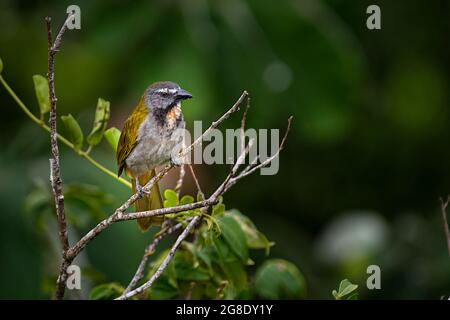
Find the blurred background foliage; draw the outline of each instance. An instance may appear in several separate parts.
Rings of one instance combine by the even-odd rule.
[[[225,198],[228,208],[237,208],[252,219],[275,245],[271,251],[271,257],[291,260],[302,272],[308,287],[308,298],[332,298],[331,292],[344,277],[359,285],[359,298],[437,298],[450,294],[450,266],[439,209],[438,198],[450,192],[449,104],[450,30],[450,3],[446,1],[347,1],[339,0],[241,1],[237,0],[217,1],[76,1],[81,8],[81,30],[68,32],[56,60],[56,87],[60,115],[72,113],[85,131],[89,132],[98,96],[111,102],[111,125],[119,128],[147,86],[157,80],[174,80],[194,94],[195,99],[185,103],[184,112],[189,127],[195,120],[212,121],[234,102],[244,89],[251,93],[252,106],[247,125],[257,128],[284,128],[289,115],[294,115],[294,126],[280,161],[280,172],[274,176],[251,176],[231,190]],[[52,209],[47,202],[49,143],[48,135],[28,119],[2,87],[0,91],[1,112],[0,123],[0,200],[2,211],[0,218],[0,298],[46,298],[53,287],[58,251],[53,219],[43,213]],[[3,75],[29,108],[39,113],[31,75],[46,73],[46,36],[43,18],[47,15],[53,16],[55,30],[63,21],[67,7],[74,1],[34,1],[0,0],[0,55],[4,64]],[[62,146],[62,177],[65,183],[72,239],[77,237],[126,198],[129,191]],[[96,239],[77,261],[94,282],[117,281],[125,285],[131,278],[151,235],[139,232],[134,222],[116,224]],[[210,192],[225,175],[228,166],[195,166],[205,189]],[[369,31],[366,27],[366,7],[373,2],[379,3],[382,13],[382,31]],[[380,265],[382,272],[382,290],[366,290],[366,267],[371,264]],[[107,143],[103,142],[92,155],[115,172],[114,155]],[[188,178],[182,193],[194,194],[196,188]],[[225,126],[238,127],[239,118],[234,116]],[[167,187],[174,187],[174,174],[163,183]],[[262,252],[251,257],[257,262],[265,258]]]

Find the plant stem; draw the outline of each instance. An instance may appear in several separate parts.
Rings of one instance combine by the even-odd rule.
[[[131,183],[126,180],[126,179],[119,177],[113,172],[102,165],[89,156],[89,149],[85,152],[80,150],[76,150],[73,144],[67,139],[58,133],[57,138],[64,144],[71,149],[77,154],[89,162],[104,173],[123,184],[129,188],[131,188]],[[50,127],[45,124],[43,120],[41,120],[32,113],[20,99],[8,84],[1,74],[0,76],[0,81],[7,91],[19,106],[30,119],[37,124],[46,131],[50,133]]]

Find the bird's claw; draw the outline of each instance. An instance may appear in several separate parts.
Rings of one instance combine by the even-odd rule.
[[[145,189],[144,188],[138,184],[136,184],[136,192],[140,198],[145,197],[143,196],[148,196],[150,195],[150,191],[143,190]]]

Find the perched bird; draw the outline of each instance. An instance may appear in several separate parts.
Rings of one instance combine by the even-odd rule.
[[[192,98],[191,94],[173,82],[165,81],[154,83],[147,88],[136,107],[125,122],[119,141],[116,155],[118,167],[118,177],[124,171],[132,180],[133,193],[138,192],[141,198],[136,201],[136,211],[146,211],[163,207],[160,191],[157,182],[152,188],[149,194],[143,192],[142,187],[156,174],[155,168],[171,161],[175,161],[172,157],[172,152],[178,142],[172,138],[172,134],[178,129],[184,129],[185,124],[181,108],[181,102],[186,99]],[[161,222],[161,218],[143,218],[137,220],[139,226],[144,232],[155,222]]]

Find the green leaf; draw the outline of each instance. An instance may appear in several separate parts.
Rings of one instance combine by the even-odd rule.
[[[186,195],[182,197],[180,201],[180,205],[184,205],[193,203],[194,202],[194,198],[193,197],[189,195]]]
[[[297,299],[304,298],[306,294],[306,284],[303,276],[299,270],[295,265],[288,261],[280,259],[272,259],[265,262],[257,271],[255,277],[255,288],[258,295],[263,298],[268,299]]]
[[[221,234],[227,243],[229,247],[241,260],[245,264],[248,260],[248,250],[247,241],[246,237],[239,224],[232,217],[228,216],[222,216],[217,219],[217,222],[220,228]]]
[[[83,133],[78,123],[75,119],[70,113],[69,115],[61,117],[63,122],[67,129],[69,134],[70,141],[73,143],[76,150],[80,150],[83,144],[84,138]]]
[[[49,92],[48,79],[41,75],[33,75],[33,79],[36,96],[39,104],[40,110],[41,115],[48,113],[50,110],[50,103]]]
[[[335,299],[340,299],[348,295],[354,291],[358,288],[358,285],[352,283],[347,279],[345,279],[341,281],[339,286],[339,290],[337,294],[338,298]]]
[[[338,293],[335,289],[334,291],[333,289],[332,294],[334,296],[336,300],[339,300],[340,298]]]
[[[120,138],[121,132],[120,130],[114,127],[111,127],[104,132],[104,135],[108,142],[112,148],[115,153],[117,151],[118,143]]]
[[[94,300],[111,300],[119,296],[123,293],[124,289],[122,286],[117,283],[109,283],[105,284],[102,284],[92,289],[89,296],[89,299]]]
[[[217,204],[213,206],[213,210],[212,215],[214,216],[218,216],[222,215],[225,211],[225,205],[221,203],[219,204]]]
[[[264,234],[259,231],[254,224],[249,218],[238,211],[234,209],[226,212],[225,214],[230,216],[237,221],[241,228],[244,232],[247,240],[247,244],[250,249],[266,249],[266,255],[269,255],[270,251],[270,247],[274,245],[274,243],[269,241]]]
[[[212,234],[217,237],[221,234],[221,230],[219,224],[218,225],[218,221],[215,217],[208,215],[204,215],[204,218],[206,222],[208,231],[211,231]]]
[[[209,272],[209,276],[213,276],[212,259],[213,259],[214,249],[212,246],[206,246],[197,250],[196,249],[196,254],[199,259],[205,264]]]
[[[3,62],[1,58],[0,59],[0,75],[2,73],[3,69]]]
[[[94,120],[93,127],[91,132],[86,139],[90,146],[94,146],[98,144],[101,140],[108,123],[110,114],[110,102],[99,98],[97,104]]]
[[[211,240],[216,250],[217,254],[219,258],[222,263],[234,261],[238,260],[238,257],[234,254],[233,253],[230,248],[223,236],[216,237],[213,233],[210,233]]]
[[[164,192],[164,199],[165,197],[164,206],[165,208],[178,206],[179,202],[178,196],[177,194],[174,190],[170,189],[166,189]]]

